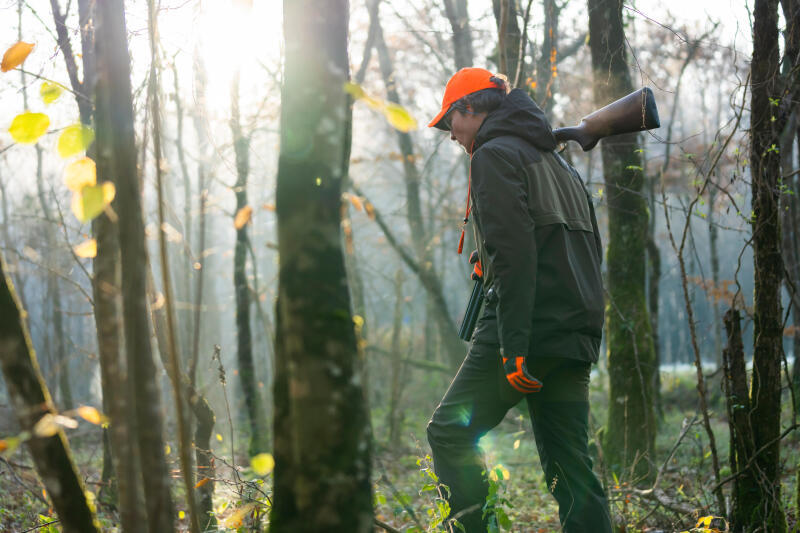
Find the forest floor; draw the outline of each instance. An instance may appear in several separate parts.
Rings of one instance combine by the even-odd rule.
[[[674,532],[688,530],[714,501],[710,489],[714,485],[708,441],[697,406],[693,373],[662,373],[662,413],[657,440],[656,470],[662,465],[689,421],[697,420],[684,435],[659,484],[661,503],[636,494],[634,480],[606,473],[600,460],[596,460],[596,469],[610,495],[613,518],[622,532]],[[373,408],[373,425],[376,436],[374,469],[376,518],[403,532],[431,531],[443,512],[434,482],[425,435],[425,425],[439,394],[444,391],[441,377],[433,376],[417,390],[406,390],[404,398],[413,398],[414,407],[405,408],[396,440],[389,442],[385,408]],[[524,403],[512,410],[498,427],[481,440],[488,467],[493,471],[492,487],[498,491],[500,512],[507,516],[510,531],[522,533],[560,532],[557,505],[546,487]],[[27,452],[21,448],[0,462],[0,532],[7,533],[39,532],[52,533],[60,531],[53,512],[49,508]],[[266,531],[266,513],[262,512],[255,525],[252,511],[240,521],[235,512],[248,502],[257,503],[249,509],[266,509],[270,475],[261,480],[244,465],[232,475],[229,444],[223,435],[229,435],[227,420],[218,415],[218,435],[214,442],[219,476],[214,505],[220,520],[219,531]],[[101,486],[102,454],[101,432],[95,427],[83,424],[67,434],[88,490],[97,494]],[[795,500],[800,454],[800,436],[796,432],[782,440],[781,455],[783,466],[782,495],[791,531],[798,517]],[[731,473],[727,463],[729,438],[719,386],[710,386],[712,421],[724,477]],[[606,418],[606,393],[602,385],[605,380],[593,377],[591,393],[592,410],[590,424],[593,436]],[[100,497],[96,505],[104,531],[115,531],[116,511]],[[182,502],[176,442],[168,443],[168,457],[172,462],[176,499]],[[784,428],[792,422],[790,409],[784,409]],[[248,465],[248,458],[237,453],[236,464]],[[182,512],[178,530],[186,530],[186,517]],[[237,433],[236,440],[244,450],[245,436]],[[593,439],[592,450],[598,450]]]

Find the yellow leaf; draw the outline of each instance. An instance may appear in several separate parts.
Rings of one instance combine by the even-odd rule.
[[[90,221],[101,213],[113,200],[115,196],[115,188],[113,183],[107,182],[93,186],[86,186],[73,194],[71,206],[74,214],[83,223]]]
[[[251,206],[247,205],[237,211],[234,221],[234,225],[236,230],[242,229],[250,220],[252,216],[253,210]]]
[[[273,469],[275,464],[273,456],[268,453],[262,453],[255,456],[250,459],[250,466],[257,475],[262,476],[269,474]]]
[[[390,102],[385,105],[383,111],[389,123],[396,129],[403,132],[408,132],[417,129],[417,122],[406,109],[401,106]]]
[[[96,425],[100,425],[107,422],[107,418],[95,408],[90,406],[81,406],[76,409],[78,415],[87,421],[91,423]],[[94,242],[93,238],[90,242]]]
[[[78,257],[85,258],[92,258],[96,257],[97,253],[97,243],[95,239],[90,239],[74,247],[73,251]],[[79,411],[83,408],[79,408],[78,411],[80,416],[90,421],[85,415]],[[94,409],[88,407],[85,409]],[[94,423],[99,424],[99,422],[93,422]]]
[[[201,487],[208,483],[210,480],[210,479],[206,477],[198,481],[194,487],[196,489]]]
[[[346,82],[343,87],[345,92],[351,95],[356,100],[363,98],[367,95],[366,94],[362,87],[358,84],[350,82]]]
[[[513,444],[513,449],[515,450],[519,448],[520,444],[520,440],[518,438]]]
[[[40,88],[40,96],[45,104],[50,104],[56,101],[61,95],[63,91],[63,87],[61,85],[54,82],[44,81]]]
[[[183,511],[179,511],[178,516],[179,516],[179,520],[184,520],[185,516],[185,512]]]
[[[165,455],[170,455],[171,451],[171,447],[169,444],[165,444],[165,449],[164,447]]]
[[[86,186],[92,186],[96,185],[96,164],[91,158],[84,157],[72,162],[65,168],[64,175],[64,181],[67,188],[74,192],[80,192]]]
[[[245,517],[256,505],[255,503],[249,503],[238,509],[223,521],[223,526],[227,528],[237,528],[241,526],[243,521]]]
[[[33,428],[34,435],[38,437],[50,437],[54,435],[58,432],[58,426],[55,422],[55,417],[51,413],[47,413],[38,421],[37,421]]]
[[[50,119],[46,114],[40,113],[25,112],[16,116],[13,120],[8,130],[15,142],[23,144],[35,144],[38,140],[47,130],[50,124]]]
[[[220,442],[224,441],[223,440],[223,438],[221,434],[219,433],[216,434],[216,439]]]
[[[2,72],[6,72],[15,68],[23,63],[35,46],[35,44],[19,41],[6,50],[0,64],[0,69]]]
[[[91,144],[95,137],[94,131],[91,127],[81,124],[75,124],[64,129],[60,135],[57,143],[57,147],[59,154],[62,158],[68,158],[86,150]]]

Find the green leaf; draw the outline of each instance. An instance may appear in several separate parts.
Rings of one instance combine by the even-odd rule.
[[[48,81],[44,81],[40,88],[40,95],[42,99],[45,104],[50,104],[56,101],[60,97],[63,92],[63,88],[60,84],[53,82]]]
[[[101,184],[92,186],[84,186],[81,190],[74,193],[71,206],[76,218],[84,223],[93,219],[103,212],[103,211],[113,200],[115,196],[115,188],[112,182],[105,182]]]
[[[65,159],[87,150],[95,138],[94,130],[90,127],[79,123],[68,127],[63,130],[58,139],[57,148],[60,156]]]
[[[255,456],[250,459],[250,465],[252,469],[257,475],[262,476],[269,474],[273,470],[275,463],[273,456],[268,453],[262,453]]]
[[[15,142],[23,144],[35,144],[38,140],[47,130],[50,124],[50,120],[47,114],[26,112],[16,116],[13,120],[8,130]]]

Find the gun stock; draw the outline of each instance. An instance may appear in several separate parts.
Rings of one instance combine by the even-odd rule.
[[[652,90],[648,87],[644,87],[598,110],[583,118],[578,126],[553,129],[553,134],[559,143],[571,140],[578,142],[584,151],[591,150],[599,140],[610,136],[659,128],[660,122],[657,108]]]

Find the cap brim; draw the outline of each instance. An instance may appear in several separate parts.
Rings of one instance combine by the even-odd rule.
[[[451,131],[445,124],[443,120],[445,116],[449,110],[449,106],[447,109],[442,109],[439,113],[428,125],[428,127],[434,127],[443,131]]]

